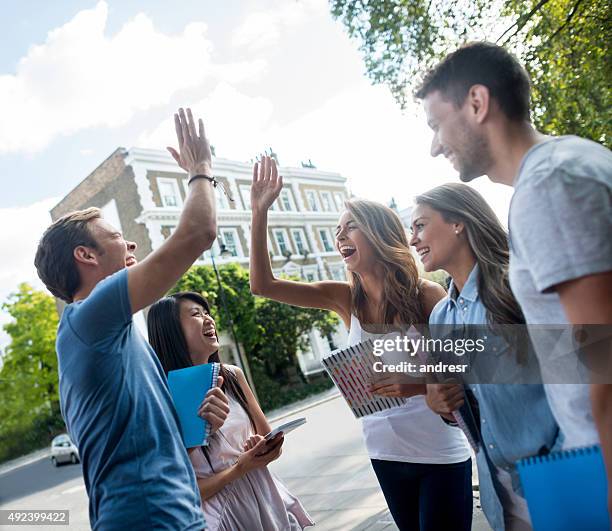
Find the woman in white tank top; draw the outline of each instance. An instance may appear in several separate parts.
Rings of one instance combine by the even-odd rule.
[[[446,294],[441,286],[418,277],[418,271],[408,243],[404,228],[397,214],[387,207],[370,201],[356,200],[347,201],[336,230],[335,247],[342,256],[348,272],[349,282],[327,281],[308,283],[289,281],[274,277],[268,253],[267,238],[267,212],[282,190],[282,177],[278,176],[274,160],[264,156],[261,162],[255,164],[251,194],[252,217],[250,274],[251,290],[255,294],[296,306],[319,308],[335,311],[350,329],[349,344],[356,344],[372,336],[363,330],[362,323],[407,326],[427,323],[430,311]],[[379,390],[382,395],[408,397],[405,405],[363,418],[362,423],[366,447],[391,512],[399,528],[403,530],[435,531],[444,530],[462,531],[470,529],[472,512],[471,465],[469,446],[461,431],[447,425],[427,407],[424,399],[425,385],[392,384]]]

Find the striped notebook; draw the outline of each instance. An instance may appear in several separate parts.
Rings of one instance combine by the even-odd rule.
[[[168,383],[171,395],[178,415],[184,443],[187,449],[198,446],[207,446],[211,427],[207,421],[199,417],[197,413],[209,389],[216,386],[220,369],[220,363],[209,363],[168,372]]]
[[[340,391],[356,418],[359,418],[405,404],[405,398],[384,397],[368,392],[368,386],[377,380],[373,368],[373,363],[381,360],[373,354],[373,344],[371,339],[357,345],[343,349],[336,350],[322,360],[324,367]]]
[[[542,457],[529,457],[516,462],[532,522],[534,531],[610,531],[610,519],[607,508],[607,479],[600,446],[593,446],[552,453]]]

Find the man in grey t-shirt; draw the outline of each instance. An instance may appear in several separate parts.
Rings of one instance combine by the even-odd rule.
[[[601,384],[583,385],[575,382],[580,365],[568,325],[612,324],[612,154],[604,146],[576,137],[549,137],[536,131],[529,120],[530,83],[527,73],[514,57],[501,47],[490,43],[472,43],[456,50],[426,75],[416,94],[423,101],[428,123],[434,132],[431,156],[445,155],[459,172],[462,181],[467,182],[486,174],[492,181],[516,187],[509,218],[511,252],[510,269],[511,286],[533,331],[540,325],[556,325],[563,334],[537,333],[532,334],[545,381],[570,383],[547,386],[547,395],[554,414],[566,440],[566,447],[588,445],[601,440],[609,481],[612,486],[612,385]],[[612,492],[609,488],[609,506],[612,513]]]

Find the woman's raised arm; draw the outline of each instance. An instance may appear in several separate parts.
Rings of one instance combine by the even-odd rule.
[[[267,244],[267,222],[268,210],[279,195],[283,185],[282,178],[278,173],[274,159],[263,157],[261,162],[254,164],[251,194],[252,217],[250,271],[250,287],[253,294],[296,306],[325,309],[336,312],[343,320],[346,325],[350,325],[350,310],[351,300],[348,282],[324,281],[309,283],[278,279],[274,275],[271,267]]]

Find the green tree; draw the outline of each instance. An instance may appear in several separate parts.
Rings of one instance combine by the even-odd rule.
[[[324,337],[334,332],[339,319],[328,311],[299,308],[253,296],[250,291],[248,270],[236,264],[220,266],[219,271],[228,309],[232,316],[237,337],[247,358],[262,407],[266,410],[282,405],[321,388],[307,385],[298,365],[297,352],[307,347],[308,341],[307,334],[314,326]],[[193,266],[181,279],[172,291],[195,291],[203,294],[211,303],[213,316],[220,330],[229,331],[229,316],[222,311],[221,300],[214,271],[211,266]],[[295,375],[301,381],[295,382]]]
[[[403,109],[415,85],[425,72],[447,53],[468,40],[487,40],[504,45],[523,61],[533,81],[533,118],[538,129],[551,134],[575,134],[592,139],[610,147],[611,112],[612,104],[610,91],[611,59],[609,44],[612,31],[612,8],[609,0],[498,0],[494,2],[479,0],[330,0],[332,15],[343,22],[350,36],[360,41],[368,74],[374,83],[386,83]]]
[[[9,313],[14,320],[3,327],[12,339],[6,349],[0,376],[0,423],[0,461],[46,444],[54,433],[63,427],[59,404],[57,360],[55,345],[58,317],[54,299],[41,291],[35,290],[27,284],[21,284],[18,289],[3,305],[3,309]]]

